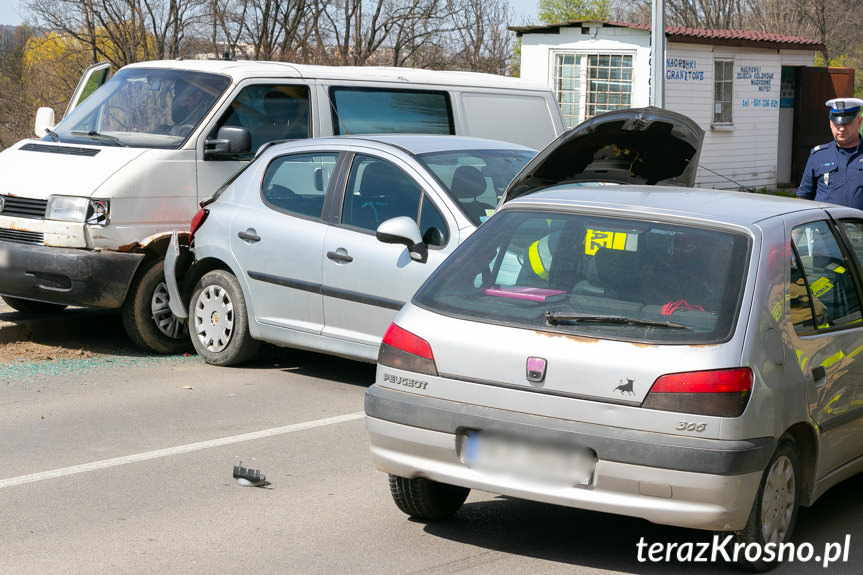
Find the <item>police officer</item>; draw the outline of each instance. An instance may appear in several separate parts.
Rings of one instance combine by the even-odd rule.
[[[828,101],[830,125],[834,138],[834,142],[817,146],[811,152],[807,162],[797,196],[806,199],[811,199],[863,209],[863,144],[860,137],[861,119],[860,112],[863,100],[856,98],[837,98]]]

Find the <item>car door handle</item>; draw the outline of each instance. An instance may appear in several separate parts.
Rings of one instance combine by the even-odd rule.
[[[826,369],[822,366],[817,366],[812,369],[812,376],[815,381],[816,385],[826,382]]]
[[[353,261],[353,257],[347,254],[348,253],[343,253],[339,251],[327,251],[327,257],[332,260],[348,263]]]
[[[257,235],[256,230],[250,228],[245,231],[238,232],[238,237],[243,240],[253,243],[260,241],[261,237]]]

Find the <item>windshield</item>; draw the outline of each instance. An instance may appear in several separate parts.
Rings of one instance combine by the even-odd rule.
[[[420,154],[415,157],[431,172],[458,203],[462,210],[475,225],[482,223],[492,214],[507,186],[519,171],[537,154],[533,151],[523,150],[460,150]]]
[[[437,270],[415,296],[414,304],[437,312],[474,320],[544,331],[640,342],[673,343],[717,343],[729,339],[739,308],[750,249],[749,237],[739,233],[659,222],[539,210],[527,211],[504,210],[481,227]]]
[[[45,137],[67,143],[174,149],[179,148],[210,110],[231,82],[227,77],[211,74],[173,70],[133,68],[120,71],[109,81],[70,113],[54,130],[54,134]]]

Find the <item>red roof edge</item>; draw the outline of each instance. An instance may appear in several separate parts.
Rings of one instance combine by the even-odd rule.
[[[818,40],[800,37],[765,32],[745,30],[727,30],[705,29],[675,26],[665,26],[665,35],[668,41],[682,43],[707,44],[744,47],[767,48],[808,49],[815,51],[821,51],[825,49],[824,43]],[[650,25],[603,20],[571,20],[565,22],[532,26],[508,27],[519,36],[534,33],[543,33],[558,34],[561,28],[574,27],[581,27],[586,23],[599,23],[606,27],[619,27],[643,30],[650,30]]]

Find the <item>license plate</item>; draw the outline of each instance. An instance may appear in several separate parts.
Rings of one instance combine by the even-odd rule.
[[[557,484],[591,486],[595,468],[596,456],[593,451],[579,445],[548,443],[489,432],[469,431],[463,437],[462,460],[465,465],[479,471],[519,478],[537,480]]]

